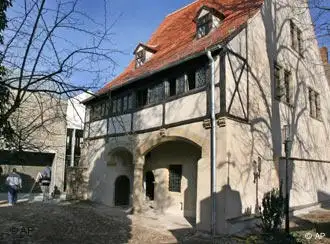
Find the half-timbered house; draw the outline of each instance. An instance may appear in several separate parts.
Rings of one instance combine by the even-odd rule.
[[[256,214],[264,193],[281,184],[285,185],[285,177],[287,172],[291,209],[303,208],[330,199],[330,137],[329,133],[330,111],[329,87],[325,75],[316,38],[308,9],[301,7],[306,1],[296,0],[273,1],[269,0],[198,0],[168,15],[153,34],[148,42],[138,44],[134,52],[134,58],[127,68],[117,77],[100,90],[97,96],[85,101],[87,108],[84,134],[85,142],[81,165],[86,168],[84,175],[86,184],[82,191],[83,197],[109,205],[132,205],[135,211],[143,211],[151,207],[160,212],[184,216],[201,230],[210,230],[212,203],[211,199],[212,147],[215,148],[215,169],[214,173],[216,228],[218,233],[230,233],[236,231],[236,223],[249,223],[241,220],[251,212]],[[286,171],[283,140],[292,141],[288,151],[289,163]],[[212,132],[215,132],[215,143],[211,143]],[[283,130],[290,132],[288,137],[284,138]],[[214,81],[214,94],[212,87]]]

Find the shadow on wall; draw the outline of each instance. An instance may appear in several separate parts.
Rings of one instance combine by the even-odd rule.
[[[197,163],[193,162],[191,166],[192,168],[192,177],[189,177],[185,176],[188,182],[187,183],[187,187],[184,192],[184,202],[183,211],[185,219],[194,227],[196,226],[196,212],[197,192],[197,180],[194,179],[197,179]]]
[[[230,185],[226,184],[222,188],[220,192],[216,193],[216,220],[217,226],[216,228],[218,233],[226,233],[230,232],[231,225],[226,220],[242,216],[242,204],[241,197],[239,192],[232,189]],[[211,222],[211,199],[210,197],[201,201],[200,208],[200,222],[196,224],[198,229],[209,231],[211,228],[210,224]]]
[[[330,209],[330,194],[327,193],[322,191],[318,191],[317,194],[318,202],[322,203],[321,204],[321,208],[328,209]]]

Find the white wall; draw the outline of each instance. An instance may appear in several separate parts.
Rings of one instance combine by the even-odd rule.
[[[318,46],[311,28],[311,19],[309,14],[305,9],[298,14],[299,8],[291,8],[293,2],[291,0],[289,5],[284,5],[278,8],[276,23],[277,33],[273,35],[272,30],[272,20],[269,16],[269,10],[264,6],[263,10],[249,21],[248,30],[248,60],[252,70],[249,76],[249,86],[250,125],[235,122],[231,122],[227,124],[228,136],[228,151],[232,152],[233,158],[237,165],[231,172],[233,179],[231,187],[238,190],[241,196],[243,210],[255,204],[255,192],[254,188],[252,162],[260,156],[262,160],[262,174],[259,186],[259,199],[261,199],[264,192],[273,187],[277,187],[280,179],[284,179],[285,172],[284,161],[277,162],[280,156],[284,156],[284,152],[281,137],[281,128],[287,124],[293,125],[294,130],[293,147],[291,153],[292,157],[301,158],[307,161],[296,161],[289,167],[291,195],[290,205],[295,206],[313,203],[320,201],[320,192],[327,193],[330,200],[330,190],[327,177],[330,173],[330,169],[327,163],[317,163],[309,162],[308,159],[330,161],[330,151],[328,146],[330,142],[329,132],[330,100],[328,95],[330,91],[322,67],[318,65],[321,61]],[[294,85],[294,108],[284,103],[274,100],[272,79],[273,73],[272,65],[277,56],[278,62],[291,71]],[[289,21],[294,15],[297,24],[303,31],[303,38],[306,51],[303,58],[291,49],[290,27]],[[321,94],[322,121],[311,118],[309,114],[309,106],[307,90],[308,85]],[[246,52],[241,47],[245,40],[245,30],[230,42],[229,47],[235,52],[243,56]],[[235,85],[227,57],[227,106],[232,97]],[[243,115],[240,102],[237,95],[231,108],[235,115],[239,116]],[[242,98],[247,97],[246,88],[247,81],[245,78],[239,90]],[[314,178],[313,182],[308,182],[309,186],[306,190],[306,179],[308,175]],[[236,59],[233,66],[236,73],[241,62]]]
[[[89,127],[90,127],[89,137],[93,137],[104,136],[107,134],[107,119],[103,119],[105,120],[101,120],[90,123]]]
[[[126,114],[124,115],[118,116],[110,118],[109,119],[109,125],[108,134],[109,134],[127,133],[131,131],[131,114]]]
[[[78,129],[82,129],[84,128],[85,116],[85,105],[81,103],[84,100],[92,96],[88,93],[83,93],[75,97],[71,98],[68,100],[67,113],[66,112],[67,118],[67,128]],[[86,118],[87,121],[89,121],[89,118]]]
[[[204,116],[206,115],[206,92],[204,91],[199,93],[191,95],[166,103],[165,108],[165,123],[168,124]]]
[[[162,116],[163,110],[162,105],[157,105],[159,106],[155,106],[138,111],[139,112],[134,113],[133,122],[133,127],[134,131],[147,129],[159,126],[161,126],[162,122]]]

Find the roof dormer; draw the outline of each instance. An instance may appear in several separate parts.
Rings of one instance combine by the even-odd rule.
[[[209,34],[212,30],[217,28],[225,17],[222,13],[214,9],[204,5],[198,11],[194,20],[196,24],[196,35],[197,39],[201,38]]]
[[[157,50],[152,47],[148,46],[142,43],[139,43],[135,50],[133,54],[135,55],[135,67],[137,68],[141,66],[151,58],[152,56],[156,51]]]

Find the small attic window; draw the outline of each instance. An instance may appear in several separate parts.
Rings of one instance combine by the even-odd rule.
[[[198,19],[197,22],[197,37],[198,39],[203,37],[207,35],[212,29],[213,22],[212,19],[212,15],[209,13],[206,14]]]
[[[141,66],[145,63],[146,59],[146,52],[143,48],[143,50],[141,50],[137,52],[136,52],[135,56],[136,62],[136,68],[140,67]]]
[[[202,6],[197,13],[195,18],[194,21],[196,24],[196,35],[197,39],[201,38],[207,35],[214,29],[219,27],[221,23],[225,18],[225,15],[221,12],[213,8],[206,6]]]

